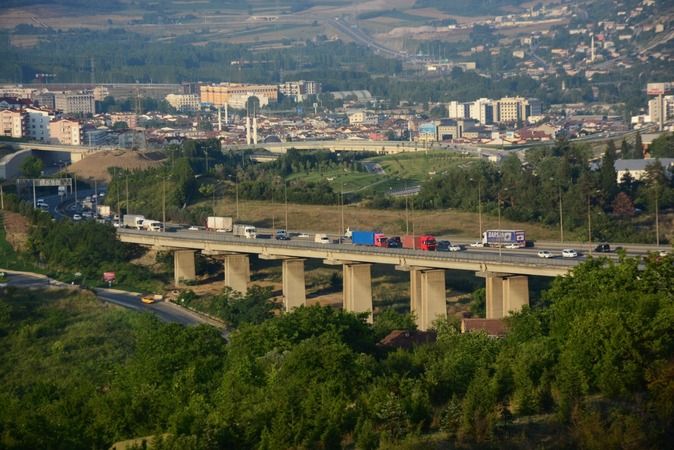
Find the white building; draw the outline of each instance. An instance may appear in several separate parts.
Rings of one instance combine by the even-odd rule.
[[[64,92],[59,92],[54,94],[55,106],[56,110],[61,111],[65,114],[79,114],[86,115],[95,113],[95,102],[93,93],[85,92],[73,92],[68,91]]]
[[[200,105],[200,99],[198,95],[194,94],[168,94],[165,98],[168,103],[174,108],[179,111],[183,112],[190,111],[195,111],[199,109]]]
[[[628,173],[633,180],[640,180],[646,177],[647,173],[647,167],[657,161],[659,161],[665,169],[665,175],[670,179],[672,175],[672,171],[674,171],[674,158],[661,158],[657,159],[619,159],[615,161],[614,166],[616,173],[616,178],[618,183],[622,182],[624,176]]]
[[[280,84],[279,85],[279,92],[285,96],[293,98],[297,102],[301,102],[308,96],[317,94],[321,92],[321,86],[320,82],[300,80],[301,81],[290,81]]]
[[[50,126],[49,124],[52,117],[49,111],[35,108],[25,108],[25,112],[27,116],[26,121],[26,135],[32,139],[42,142],[49,142],[49,134]]]

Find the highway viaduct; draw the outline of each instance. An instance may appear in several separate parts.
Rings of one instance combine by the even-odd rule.
[[[410,273],[410,309],[415,316],[419,330],[428,330],[435,319],[446,317],[445,270],[471,271],[486,279],[486,319],[502,318],[529,304],[528,275],[554,277],[566,274],[581,261],[565,259],[543,259],[527,255],[500,255],[496,252],[480,251],[443,253],[414,250],[355,246],[351,244],[319,244],[301,240],[279,241],[268,239],[247,239],[235,237],[228,233],[179,231],[162,233],[136,230],[118,229],[118,237],[123,242],[174,251],[174,273],[176,286],[183,281],[196,279],[194,254],[199,251],[206,255],[223,257],[224,263],[225,285],[239,292],[246,292],[250,279],[249,254],[255,254],[262,259],[282,260],[284,308],[288,311],[306,303],[304,264],[305,259],[318,259],[329,265],[341,265],[343,269],[343,304],[345,310],[355,312],[372,312],[371,265],[386,264]]]

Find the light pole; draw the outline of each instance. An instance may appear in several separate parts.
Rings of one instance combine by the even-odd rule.
[[[166,196],[165,179],[163,179],[162,182],[162,231],[166,231]]]
[[[656,236],[656,245],[659,251],[660,246],[659,231],[659,220],[658,199],[658,185],[656,182],[655,191],[655,214]]]
[[[288,232],[288,211],[287,190],[287,183],[285,179],[284,180],[284,191],[285,217],[285,228],[287,234]]]
[[[271,202],[272,222],[272,230],[275,230],[275,203],[274,199],[275,185],[275,179],[272,179],[271,184]]]
[[[340,244],[342,241],[342,236],[343,236],[345,232],[344,223],[344,200],[343,196],[344,192],[344,183],[343,180],[341,184],[340,197],[340,231],[339,238]]]
[[[594,193],[598,193],[601,191],[597,190],[588,193],[587,200],[587,210],[588,232],[588,238],[589,252],[591,256],[592,254],[592,230],[591,225],[592,227],[591,216],[591,210],[592,194]]]
[[[483,228],[482,225],[482,217],[481,196],[481,179],[478,179],[478,202],[479,234],[479,238],[482,239]],[[472,178],[469,180],[474,181]]]
[[[558,194],[559,206],[560,228],[560,243],[564,244],[563,243],[564,241],[563,226],[563,213],[562,196],[561,183],[558,183]],[[550,178],[551,181],[555,181],[555,180],[554,176]]]

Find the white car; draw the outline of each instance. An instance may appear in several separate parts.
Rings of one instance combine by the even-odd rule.
[[[310,237],[309,234],[305,233],[301,233],[297,236],[300,238],[308,238]]]
[[[456,252],[464,250],[462,249],[464,248],[460,245],[456,244],[451,244],[448,248],[449,251],[452,252]]]
[[[578,256],[578,254],[576,250],[574,249],[563,249],[562,252],[562,257],[569,258],[574,258]]]
[[[660,250],[658,253],[659,256],[661,257],[665,257],[670,253],[666,250]]]
[[[219,233],[225,233],[229,230],[223,229],[216,229],[215,231]]]
[[[470,244],[470,247],[478,248],[482,248],[484,247],[484,243],[480,241],[475,241]]]
[[[509,243],[505,245],[505,248],[510,249],[519,249],[521,246],[519,244],[515,243]]]
[[[82,216],[79,214],[74,214],[73,216],[73,220],[76,221],[80,221],[82,220]]]
[[[542,250],[538,252],[537,255],[539,258],[550,258],[552,257],[552,253],[550,251],[544,250]]]
[[[189,231],[199,231],[199,227],[193,225],[188,228]]]

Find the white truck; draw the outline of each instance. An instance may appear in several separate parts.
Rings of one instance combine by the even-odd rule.
[[[256,239],[256,229],[253,225],[237,224],[233,224],[233,232],[234,236],[244,237],[248,239]]]
[[[227,232],[232,231],[233,227],[233,221],[231,217],[207,216],[206,228],[209,230],[214,230],[220,232]]]
[[[123,217],[122,225],[126,228],[134,228],[139,230],[143,228],[143,222],[145,219],[144,215],[126,214]]]
[[[111,217],[111,210],[110,206],[106,205],[97,205],[96,207],[96,211],[99,216],[104,218],[108,218]]]
[[[142,224],[142,228],[147,231],[152,231],[159,232],[163,231],[163,226],[162,222],[154,220],[144,220]]]

